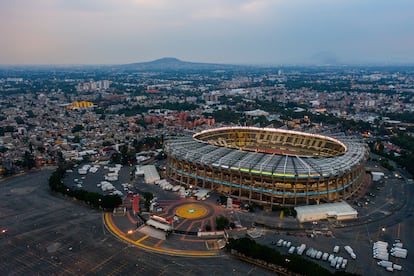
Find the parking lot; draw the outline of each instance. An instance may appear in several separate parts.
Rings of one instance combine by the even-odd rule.
[[[239,221],[248,228],[259,225],[260,231],[263,235],[255,240],[269,246],[283,253],[288,254],[289,247],[277,246],[276,242],[281,239],[291,242],[292,247],[306,244],[307,249],[311,247],[322,252],[332,253],[335,245],[340,246],[340,250],[336,255],[348,259],[345,271],[365,275],[386,275],[390,272],[377,265],[377,260],[372,258],[372,246],[375,241],[382,240],[391,243],[396,239],[401,239],[408,251],[408,259],[401,259],[391,258],[394,263],[401,265],[403,269],[399,274],[408,276],[414,269],[414,263],[411,259],[414,241],[412,230],[414,226],[414,220],[412,216],[414,204],[414,185],[405,178],[390,172],[386,172],[384,180],[372,183],[364,195],[349,202],[359,213],[359,220],[339,222],[333,221],[320,221],[315,224],[309,223],[299,224],[293,217],[281,217],[278,212],[272,212],[258,209],[253,213],[240,210],[236,210],[230,214],[232,221]],[[35,234],[39,239],[26,236],[23,232],[12,240],[16,247],[11,252],[25,256],[24,250],[19,244],[52,252],[56,250],[60,252],[59,257],[48,253],[49,262],[56,262],[55,267],[51,271],[60,271],[57,267],[59,263],[68,262],[70,255],[82,249],[86,249],[86,238],[94,242],[102,242],[106,247],[106,242],[94,239],[93,235],[97,235],[101,231],[105,236],[99,235],[102,240],[114,238],[103,228],[99,213],[84,207],[76,211],[78,206],[72,202],[65,203],[68,212],[61,214],[60,200],[46,201],[42,204],[42,199],[34,201],[29,199],[28,203],[38,209],[47,208],[41,212],[32,212],[30,225],[33,229],[44,228],[48,223],[42,219],[35,219],[36,214],[45,217],[52,209],[58,217],[66,218],[86,215],[95,222],[87,226],[88,222],[79,222],[76,227],[68,226],[78,231],[69,235],[63,231],[68,227],[63,221],[56,222],[47,232],[43,238],[43,232],[38,230]],[[171,191],[166,191],[153,184],[145,184],[142,177],[131,178],[132,167],[120,167],[117,181],[111,181],[115,188],[125,194],[129,191],[142,193],[150,192],[161,200],[172,201],[180,199],[179,195]],[[95,173],[91,172],[80,174],[76,168],[68,172],[64,180],[65,184],[74,188],[80,188],[109,195],[110,191],[104,191],[97,185],[104,180],[113,165],[108,167],[100,166]],[[21,193],[29,194],[37,189],[38,183],[34,185],[29,184],[30,178],[24,178],[22,189],[17,188],[3,194],[2,210],[22,209],[15,203]],[[306,249],[304,256],[333,271],[334,270],[327,261],[306,256]],[[28,222],[25,218],[29,213],[18,215],[19,211],[12,211],[12,216],[16,212],[16,217],[9,217],[17,222]],[[344,249],[345,244],[351,246],[357,255],[354,261]],[[109,271],[103,267],[94,268],[85,266],[86,271]],[[85,225],[89,232],[93,236],[84,236],[80,234]],[[43,186],[42,191],[43,200],[48,199],[47,188]],[[56,230],[57,236],[53,238],[53,229],[61,229],[58,224],[64,224],[62,230]],[[3,265],[1,271],[12,271],[12,267]],[[22,261],[27,261],[32,267],[34,261],[23,257]],[[215,202],[218,196],[213,193],[209,200]],[[122,185],[126,183],[131,184],[126,191]],[[125,264],[125,270],[118,268],[122,271],[127,271],[132,268]],[[44,242],[47,237],[52,238],[54,242]],[[7,235],[15,231],[12,227]],[[63,251],[62,244],[68,248]],[[291,232],[285,228],[292,228]],[[329,231],[332,235],[326,236]],[[49,220],[53,221],[54,215]],[[73,241],[74,234],[77,238]],[[89,243],[87,248],[92,247]],[[26,230],[31,233],[35,232]]]
[[[155,254],[120,241],[107,230],[102,221],[102,212],[92,209],[78,201],[56,195],[51,193],[48,186],[48,179],[53,170],[46,170],[25,175],[8,180],[0,182],[0,226],[7,231],[0,235],[0,275],[135,275],[139,274],[154,275],[246,275],[250,274],[265,275],[273,275],[272,273],[256,266],[222,255],[219,259],[213,257],[207,258],[186,258]]]
[[[103,181],[109,182],[113,185],[115,190],[120,191],[122,195],[126,195],[130,189],[121,185],[132,183],[131,172],[132,174],[133,167],[128,166],[124,166],[120,167],[116,180],[110,180],[106,179],[111,172],[110,170],[117,167],[114,165],[96,165],[90,164],[91,168],[95,165],[97,169],[96,172],[93,172],[88,169],[85,174],[80,174],[78,170],[82,170],[83,165],[74,167],[72,170],[68,170],[64,179],[64,184],[74,189],[84,189],[91,192],[95,192],[103,194],[109,194],[114,191],[111,189],[104,191],[101,186]]]
[[[289,247],[277,246],[277,241],[281,239],[291,242],[291,246],[298,246],[302,244],[306,244],[307,249],[311,247],[317,250],[332,254],[335,245],[341,246],[338,255],[348,259],[345,271],[362,275],[390,275],[388,271],[377,265],[378,260],[373,258],[373,243],[379,240],[387,242],[391,245],[397,239],[401,239],[408,252],[407,260],[390,256],[390,261],[402,267],[402,271],[394,271],[400,275],[410,275],[414,268],[410,252],[414,251],[412,231],[414,224],[412,215],[413,209],[414,187],[412,183],[406,179],[397,176],[393,173],[387,172],[384,179],[371,184],[365,195],[350,203],[359,213],[358,220],[341,222],[333,221],[318,221],[317,224],[308,223],[301,225],[295,230],[274,229],[279,225],[273,223],[269,229],[262,225],[264,235],[256,240],[288,255]],[[328,269],[335,271],[328,262],[321,259],[312,258],[304,254],[305,258],[312,260]],[[356,255],[356,260],[352,259],[344,249],[346,245],[351,246]],[[255,217],[259,220],[263,215],[259,212]],[[275,221],[283,221],[276,214]],[[325,236],[329,232],[333,236]],[[357,202],[361,202],[359,207]],[[282,227],[286,225],[281,223]]]

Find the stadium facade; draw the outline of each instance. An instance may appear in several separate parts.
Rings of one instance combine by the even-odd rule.
[[[254,203],[271,207],[275,205],[292,206],[325,202],[333,202],[349,198],[360,189],[365,182],[365,165],[369,155],[369,151],[365,143],[360,139],[354,136],[348,136],[343,133],[329,136],[281,129],[249,127],[223,127],[203,131],[190,136],[168,140],[165,144],[165,151],[167,155],[167,179],[174,184],[214,190],[230,196],[236,201]]]

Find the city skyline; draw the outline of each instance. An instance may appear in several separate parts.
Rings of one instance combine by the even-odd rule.
[[[293,1],[263,0],[192,1],[164,0],[126,0],[121,2],[113,0],[90,0],[86,1],[72,0],[26,0],[22,1],[1,1],[0,6],[0,32],[3,38],[0,53],[0,64],[119,64],[149,61],[164,57],[175,57],[185,61],[232,64],[270,64],[275,65],[304,64],[414,64],[414,38],[412,34],[414,23],[411,13],[414,7],[414,2],[406,0],[388,1],[335,1],[317,0],[313,1],[297,0]]]

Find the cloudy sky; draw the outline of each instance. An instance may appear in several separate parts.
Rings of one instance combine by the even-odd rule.
[[[186,61],[245,64],[319,64],[328,63],[351,64],[374,63],[380,64],[407,63],[414,64],[414,0],[409,0],[0,0],[0,64],[115,64],[148,61],[164,57],[175,57]]]

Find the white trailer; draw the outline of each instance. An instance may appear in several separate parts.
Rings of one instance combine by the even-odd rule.
[[[316,255],[316,259],[321,259],[323,253],[320,251],[318,251]]]
[[[385,245],[388,246],[388,242],[381,241],[377,241],[373,244],[381,245]]]
[[[283,239],[279,239],[276,245],[278,246],[282,246],[282,243],[285,241]]]
[[[373,256],[375,259],[387,261],[389,260],[389,255],[388,253],[386,254],[377,254]]]
[[[393,265],[393,263],[389,261],[380,261],[376,263],[378,264],[378,265],[383,267],[385,268],[394,266]]]
[[[345,269],[348,261],[347,259],[343,259],[341,267],[343,269]]]
[[[394,270],[398,270],[401,271],[402,270],[402,266],[397,264],[393,264],[393,268]]]
[[[388,247],[388,245],[382,244],[375,244],[374,243],[373,248],[382,248],[387,249]]]
[[[330,263],[331,268],[332,267],[336,267],[337,262],[338,258],[339,257],[336,257],[332,259]]]
[[[393,248],[389,251],[393,252],[408,253],[408,250],[403,248]]]
[[[393,252],[392,251],[391,255],[397,258],[405,258],[403,259],[407,258],[407,253]]]
[[[393,247],[402,248],[403,248],[403,243],[399,242],[398,243],[394,243],[393,246]]]
[[[302,255],[304,251],[306,248],[306,244],[302,244],[298,247],[297,252],[297,254],[300,255]]]
[[[344,246],[345,251],[350,255],[352,259],[356,259],[356,255],[351,247],[347,245],[348,246]]]
[[[339,256],[337,262],[337,264],[340,264],[338,265],[342,264],[343,258],[344,257]]]

